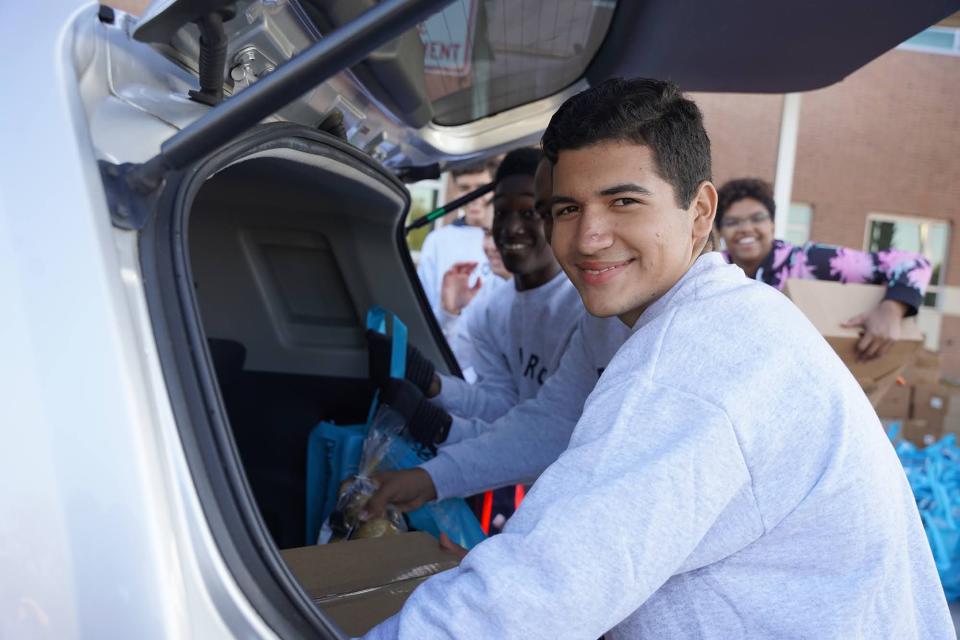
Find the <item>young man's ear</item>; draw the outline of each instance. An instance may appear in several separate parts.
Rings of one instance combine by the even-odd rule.
[[[700,184],[691,204],[690,209],[694,215],[693,222],[693,234],[698,242],[709,241],[714,225],[718,200],[717,188],[709,181],[705,181]]]

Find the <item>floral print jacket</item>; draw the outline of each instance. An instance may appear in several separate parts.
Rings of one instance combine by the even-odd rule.
[[[923,297],[932,274],[930,262],[920,254],[893,249],[875,252],[866,252],[848,248],[816,243],[796,245],[780,240],[774,240],[773,247],[758,269],[755,278],[782,291],[788,278],[828,280],[850,283],[886,284],[887,288],[885,298],[906,304],[909,308],[907,315],[915,315],[922,303]],[[730,261],[729,253],[724,252],[724,257]]]

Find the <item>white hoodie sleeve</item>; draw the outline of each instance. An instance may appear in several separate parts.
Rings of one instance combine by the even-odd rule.
[[[598,638],[639,608],[673,574],[724,558],[763,532],[749,492],[750,477],[731,424],[722,410],[694,396],[627,376],[608,385],[606,376],[590,398],[568,449],[543,473],[501,535],[491,537],[470,551],[459,567],[432,577],[413,593],[401,612],[370,632],[366,638],[458,638]],[[729,535],[706,558],[697,550],[702,538],[729,509],[749,535]]]
[[[596,383],[599,375],[582,330],[578,326],[560,362],[558,369],[545,383],[536,397],[521,403],[493,423],[474,418],[468,419],[455,416],[447,444],[441,447],[436,457],[421,465],[430,475],[437,489],[438,499],[467,496],[498,487],[531,482],[558,457],[567,445],[574,426],[581,413],[584,402]]]
[[[434,400],[452,415],[492,421],[502,416],[519,402],[519,393],[512,369],[502,346],[503,339],[493,334],[499,329],[490,320],[485,307],[480,312],[466,315],[466,332],[471,340],[472,366],[477,377],[476,384],[470,384],[459,378],[441,375],[441,392]]]

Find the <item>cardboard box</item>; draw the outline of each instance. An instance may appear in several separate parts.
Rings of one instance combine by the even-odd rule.
[[[913,386],[913,402],[911,415],[912,419],[924,421],[930,433],[942,433],[950,399],[951,389],[940,384],[919,384]]]
[[[903,421],[899,436],[919,447],[925,447],[939,440],[943,435],[942,431],[933,426],[927,424],[926,420],[918,419],[912,419]]]
[[[883,400],[889,391],[897,385],[897,381],[902,378],[903,367],[900,367],[874,380],[857,379],[861,385],[871,404],[876,408]]]
[[[436,539],[423,532],[412,532],[399,535],[283,550],[282,556],[307,593],[322,610],[351,637],[359,636],[399,611],[412,591],[430,576],[458,565],[458,557],[441,549]]]
[[[905,420],[910,417],[912,389],[909,385],[896,383],[888,389],[878,404],[875,405],[877,414],[881,419],[890,420]]]
[[[873,404],[877,406],[885,393],[892,387],[906,364],[910,363],[923,341],[923,336],[914,318],[903,319],[900,338],[882,357],[863,362],[858,362],[855,347],[860,338],[860,328],[843,328],[842,323],[855,316],[875,308],[883,299],[885,287],[878,285],[844,284],[837,282],[811,280],[789,279],[785,285],[784,292],[804,313],[846,364],[865,391]]]
[[[939,384],[941,375],[941,357],[939,353],[930,351],[925,349],[921,349],[917,353],[913,361],[905,370],[903,375],[906,381],[910,384]]]

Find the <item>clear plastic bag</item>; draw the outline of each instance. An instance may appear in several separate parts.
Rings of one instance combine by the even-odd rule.
[[[358,473],[340,492],[335,509],[322,527],[318,542],[322,543],[364,538],[382,537],[407,531],[406,523],[401,513],[390,504],[383,516],[365,521],[360,520],[359,515],[378,488],[371,477],[378,469],[393,445],[399,438],[404,426],[403,418],[388,406],[380,405],[364,440]]]

